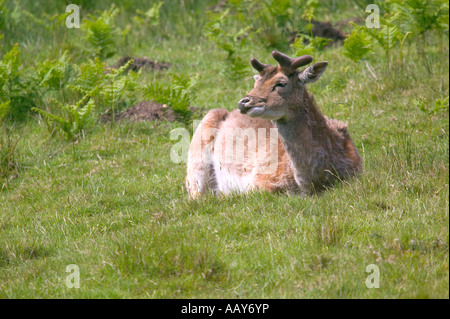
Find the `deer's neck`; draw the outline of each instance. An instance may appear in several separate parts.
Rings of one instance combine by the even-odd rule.
[[[307,94],[303,102],[306,107],[299,107],[300,111],[296,114],[287,120],[283,120],[275,121],[274,124],[277,129],[285,149],[290,157],[294,176],[302,191],[308,194],[311,190],[312,183],[316,182],[321,176],[326,168],[329,157],[329,142],[326,121],[324,117],[315,106],[313,101]]]

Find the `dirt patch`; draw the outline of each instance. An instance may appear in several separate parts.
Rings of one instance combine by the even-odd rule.
[[[180,116],[176,114],[173,110],[165,105],[161,104],[151,101],[142,101],[137,104],[133,106],[122,112],[118,113],[114,117],[116,121],[120,120],[125,119],[137,122],[142,121],[146,121],[165,120],[171,122],[175,121]],[[107,122],[111,120],[111,114],[104,114],[101,118],[103,122]]]
[[[150,60],[146,57],[139,58],[135,58],[127,56],[120,58],[116,66],[116,68],[123,66],[132,59],[133,59],[133,61],[126,71],[130,70],[136,72],[141,69],[146,70],[164,70],[170,68],[170,64],[167,62],[157,62]]]
[[[332,40],[331,42],[339,43],[344,41],[346,37],[344,33],[341,31],[337,29],[329,22],[322,22],[314,20],[310,20],[313,25],[313,27],[312,32],[314,37],[318,37],[330,39]]]
[[[329,22],[323,22],[315,20],[311,20],[311,24],[313,25],[312,32],[313,37],[318,37],[322,38],[331,39],[326,46],[330,46],[334,44],[338,44],[339,45],[343,44],[343,43],[346,38],[346,34],[338,28],[334,26]],[[290,42],[293,43],[298,35],[298,32],[291,33]],[[309,42],[306,38],[303,43],[308,44]]]
[[[183,116],[173,111],[171,108],[164,104],[157,103],[153,101],[146,101],[144,100],[122,112],[115,115],[115,119],[116,121],[125,119],[131,121],[137,122],[146,121],[153,121],[164,120],[169,122],[173,122],[177,120],[182,120]],[[191,112],[196,116],[200,116],[204,113],[202,109],[194,107],[190,107]],[[106,114],[101,117],[102,122],[107,122],[111,120],[111,114]]]

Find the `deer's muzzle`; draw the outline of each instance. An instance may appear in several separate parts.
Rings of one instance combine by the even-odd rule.
[[[242,114],[246,114],[250,109],[257,108],[263,108],[266,106],[267,98],[262,98],[248,95],[242,99],[238,102],[239,109]]]
[[[249,97],[245,97],[239,101],[238,104],[239,109],[242,114],[244,114],[252,107],[247,106],[250,102],[251,101]]]

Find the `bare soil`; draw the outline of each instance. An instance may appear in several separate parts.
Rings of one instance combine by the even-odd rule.
[[[116,121],[125,119],[131,121],[135,122],[148,121],[155,121],[164,120],[169,122],[173,122],[177,120],[182,120],[183,116],[175,112],[168,106],[164,104],[157,103],[153,101],[146,101],[144,100],[122,112],[118,113],[114,117]],[[191,112],[196,116],[201,116],[205,113],[203,109],[198,108],[194,107],[190,107]],[[106,114],[101,117],[102,122],[107,122],[111,120],[111,114]]]
[[[315,20],[311,20],[312,25],[313,23],[312,36],[317,37],[326,38],[331,40],[327,45],[327,47],[333,45],[342,45],[350,32],[351,32],[352,28],[350,24],[352,22],[358,24],[362,24],[365,20],[358,17],[350,18],[351,19],[342,20],[332,24],[331,22],[323,22]],[[298,34],[297,32],[293,32],[290,37],[290,42],[293,43]],[[309,41],[305,39],[305,44],[309,44]]]
[[[318,37],[331,39],[333,43],[339,43],[344,41],[346,37],[344,33],[338,29],[333,26],[330,22],[323,22],[314,20],[310,20],[313,25],[313,27],[312,32],[314,37]]]

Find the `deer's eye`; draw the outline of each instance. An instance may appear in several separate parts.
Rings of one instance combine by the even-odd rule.
[[[277,87],[284,87],[288,84],[287,83],[281,82],[276,84],[275,85],[273,88],[274,91]]]

